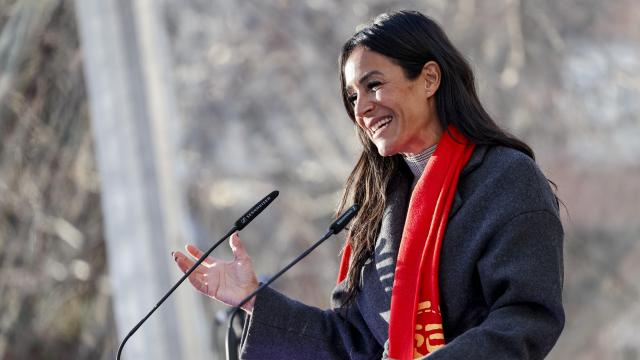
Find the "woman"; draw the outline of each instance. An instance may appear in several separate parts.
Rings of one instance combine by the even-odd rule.
[[[563,232],[558,213],[558,202],[546,179],[535,164],[533,152],[526,144],[500,129],[482,107],[476,94],[472,70],[438,25],[418,12],[404,11],[380,15],[345,43],[340,59],[342,97],[348,114],[355,123],[364,150],[348,180],[340,208],[351,202],[361,204],[361,212],[352,222],[331,309],[321,310],[296,302],[268,288],[243,308],[251,315],[243,351],[244,359],[409,359],[426,357],[432,359],[544,359],[563,329],[564,319],[561,297],[563,275],[562,254]],[[250,259],[236,234],[230,239],[235,258],[233,262],[210,261],[213,267],[198,269],[190,279],[196,290],[233,306],[258,286]],[[179,252],[174,256],[183,272],[194,262]],[[186,250],[196,259],[202,252],[190,245]]]

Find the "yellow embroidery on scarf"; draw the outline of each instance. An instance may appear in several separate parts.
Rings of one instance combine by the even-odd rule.
[[[424,321],[432,317],[428,315],[439,315],[441,309],[433,309],[430,301],[425,301],[418,304],[416,331],[414,337],[415,341],[414,350],[414,358],[418,358],[433,352],[444,345],[444,336],[442,324],[434,323],[427,323]]]

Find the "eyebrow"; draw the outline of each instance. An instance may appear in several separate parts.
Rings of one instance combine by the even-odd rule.
[[[383,75],[381,74],[383,73],[378,70],[371,70],[363,75],[358,81],[358,84],[362,84],[361,85],[366,82],[369,78],[375,75]],[[347,85],[346,90],[348,90],[352,89],[352,87]]]

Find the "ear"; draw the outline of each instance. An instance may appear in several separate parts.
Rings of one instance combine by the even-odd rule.
[[[427,97],[431,97],[435,94],[439,87],[441,78],[441,74],[439,65],[434,61],[429,61],[424,65],[422,69],[421,76],[424,81],[424,86]]]

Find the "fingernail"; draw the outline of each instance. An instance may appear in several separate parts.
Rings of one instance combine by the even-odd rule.
[[[175,257],[176,259],[175,252],[171,252],[171,256],[175,259]]]

